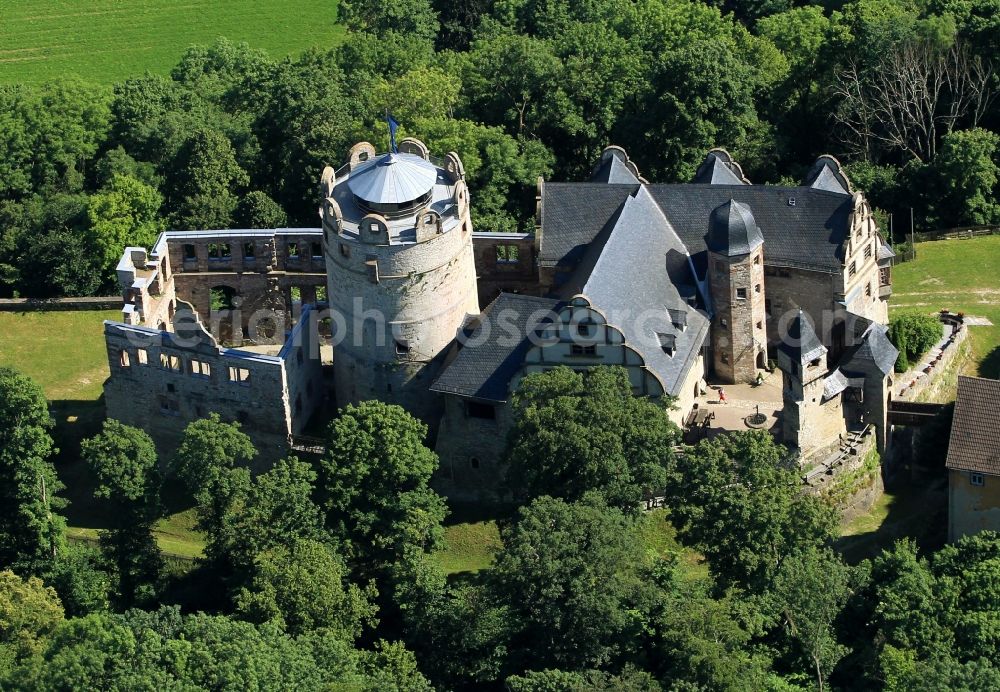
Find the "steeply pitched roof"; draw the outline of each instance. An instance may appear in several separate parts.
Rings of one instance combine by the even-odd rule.
[[[797,314],[788,327],[787,336],[782,339],[779,349],[787,355],[792,361],[801,365],[821,357],[828,352],[826,347],[821,343],[809,318],[800,308]]]
[[[696,281],[685,247],[645,187],[639,187],[634,196],[626,199],[613,227],[602,233],[567,286],[568,291],[581,293],[623,333],[626,343],[642,355],[646,365],[660,380],[668,394],[676,395],[688,372],[693,365],[708,333],[708,318],[689,304],[698,300]],[[665,344],[672,341],[673,354],[666,353]]]
[[[630,185],[599,183],[552,183],[546,182],[542,189],[541,225],[542,229],[540,260],[545,264],[548,259],[553,264],[572,264],[580,259],[587,245],[595,238],[621,207],[625,200],[638,188],[638,184]]]
[[[730,185],[745,185],[749,184],[743,175],[739,165],[734,161],[729,153],[723,149],[714,149],[709,151],[705,159],[699,167],[691,182],[697,184]]]
[[[530,344],[529,336],[534,334],[539,325],[551,321],[550,317],[559,304],[558,300],[505,293],[501,293],[482,313],[477,324],[466,332],[461,349],[455,358],[440,375],[430,388],[433,391],[504,403],[509,397],[508,385],[521,366]]]
[[[709,220],[708,247],[711,251],[731,257],[748,254],[763,244],[763,237],[750,209],[745,205],[731,199],[712,211]]]
[[[841,369],[850,372],[866,372],[870,370],[869,365],[873,365],[884,375],[892,374],[899,352],[887,336],[887,327],[881,324],[873,322],[862,335],[861,342],[853,351],[849,351],[842,360]]]
[[[713,210],[732,199],[748,206],[762,232],[765,244],[765,260],[769,263],[833,272],[842,271],[841,246],[848,232],[847,221],[852,209],[852,197],[808,187],[672,184],[651,184],[646,187],[690,253],[695,257],[706,250],[710,215]],[[619,211],[626,198],[635,192],[637,186],[593,183],[545,183],[542,192],[542,234],[539,259],[545,266],[572,266],[581,258],[585,246],[594,240]]]
[[[850,183],[839,162],[831,156],[823,155],[817,159],[806,178],[804,185],[816,189],[820,189],[840,194],[850,195],[852,191]]]
[[[638,184],[640,181],[618,156],[606,156],[601,162],[597,169],[591,177],[591,182],[609,183],[618,184]]]
[[[959,380],[946,464],[949,469],[983,473],[1000,477],[1000,380],[960,376]]]

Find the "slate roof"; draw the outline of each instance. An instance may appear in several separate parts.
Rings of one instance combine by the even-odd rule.
[[[708,152],[706,158],[700,166],[691,182],[698,184],[745,185],[749,184],[739,171],[739,166],[732,159],[727,151],[719,149],[714,149]]]
[[[591,177],[591,182],[623,184],[639,184],[639,180],[618,156],[610,155],[605,157],[594,173]]]
[[[1000,380],[960,376],[947,457],[946,466],[950,469],[983,473],[1000,477]]]
[[[843,270],[841,246],[848,232],[847,223],[852,207],[852,196],[808,187],[678,184],[650,184],[645,186],[700,268],[706,262],[700,255],[706,250],[710,213],[731,199],[749,207],[764,237],[766,262],[835,273]],[[636,192],[638,185],[590,183],[545,183],[542,189],[542,231],[539,259],[544,266],[574,266],[582,256],[585,249],[614,218],[628,197]]]
[[[807,175],[804,185],[814,188],[841,194],[851,194],[851,185],[839,162],[828,154],[818,158]]]
[[[508,385],[523,363],[525,355],[532,344],[528,337],[536,331],[538,326],[551,321],[551,314],[560,306],[559,300],[505,293],[501,293],[483,312],[477,322],[466,330],[459,353],[440,375],[429,389],[433,391],[504,403],[509,397]]]
[[[892,374],[898,355],[898,351],[888,338],[886,326],[873,322],[864,333],[860,344],[843,358],[841,367],[846,371],[865,372],[869,371],[868,365],[873,365],[884,375]]]
[[[748,254],[763,244],[763,238],[749,207],[731,199],[711,212],[709,223],[709,230],[707,243],[710,250],[730,257]]]
[[[800,309],[790,324],[787,331],[787,337],[783,338],[778,348],[783,352],[794,362],[803,364],[821,357],[828,351],[819,339],[812,324],[807,315]]]
[[[843,392],[849,385],[848,378],[838,369],[833,370],[824,381],[823,401],[826,401]]]
[[[592,246],[572,279],[563,289],[563,297],[580,292],[622,332],[626,342],[643,357],[646,367],[656,375],[668,394],[676,395],[707,338],[709,322],[705,314],[688,303],[698,303],[700,297],[695,276],[685,247],[645,187],[639,187],[634,196],[626,199],[613,226],[605,230]],[[673,355],[667,355],[664,345],[673,346]]]

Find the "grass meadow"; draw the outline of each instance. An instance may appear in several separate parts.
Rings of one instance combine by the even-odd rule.
[[[1000,379],[1000,236],[995,235],[968,239],[924,242],[916,245],[917,259],[893,267],[893,295],[890,301],[890,310],[914,310],[925,313],[931,313],[946,309],[989,319],[993,326],[969,326],[969,356],[954,373]],[[945,400],[954,399],[954,386],[946,390]]]
[[[941,373],[945,381],[927,392],[941,403],[955,399],[958,374],[995,378],[1000,378],[1000,236],[987,236],[970,239],[925,242],[916,244],[917,259],[894,267],[892,271],[893,295],[890,301],[890,312],[910,310],[927,314],[946,309],[988,319],[994,326],[969,326],[969,336],[954,364]],[[947,516],[947,479],[940,478],[898,482],[881,497],[869,511],[843,526],[839,547],[851,562],[874,556],[901,538],[912,538],[925,548],[937,548],[943,542]]]
[[[108,84],[147,72],[167,74],[188,46],[211,44],[220,36],[268,51],[273,57],[283,57],[313,47],[330,48],[339,42],[344,31],[337,21],[337,1],[309,2],[302,0],[5,0],[0,6],[0,83],[38,83],[59,75],[76,74],[90,82]]]

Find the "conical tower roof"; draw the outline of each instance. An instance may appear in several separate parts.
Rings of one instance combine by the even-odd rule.
[[[431,191],[437,179],[437,167],[419,156],[405,153],[389,153],[377,157],[359,165],[351,172],[348,181],[348,187],[355,196],[367,202],[377,204],[404,204],[419,200]]]

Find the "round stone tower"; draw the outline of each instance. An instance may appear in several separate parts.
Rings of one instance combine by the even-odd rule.
[[[428,390],[438,372],[446,351],[469,316],[479,314],[469,199],[462,162],[453,151],[442,160],[431,159],[425,144],[411,138],[401,141],[398,152],[378,155],[372,145],[363,141],[351,149],[349,162],[337,171],[326,167],[320,183],[324,202],[321,209],[328,280],[328,298],[332,315],[336,399],[339,406],[374,398],[396,403],[433,425],[439,414],[437,400]]]
[[[714,316],[711,327],[712,361],[716,377],[725,383],[752,382],[758,370],[766,366],[766,339],[763,252],[763,237],[747,205],[731,200],[713,210],[710,216],[708,238],[708,276]]]

